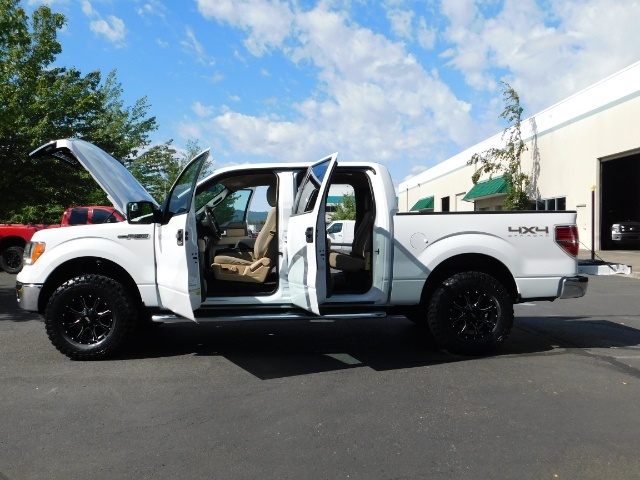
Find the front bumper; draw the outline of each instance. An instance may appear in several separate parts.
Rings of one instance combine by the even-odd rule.
[[[38,307],[39,296],[43,285],[41,284],[24,284],[20,282],[16,282],[16,296],[18,304],[22,309],[29,311],[38,312]]]
[[[559,298],[563,299],[574,298],[578,298],[582,297],[586,294],[588,283],[588,277],[576,275],[577,276],[567,277],[563,278],[561,282]]]

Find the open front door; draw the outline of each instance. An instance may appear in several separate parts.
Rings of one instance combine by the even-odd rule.
[[[287,246],[289,263],[288,268],[288,280],[292,303],[311,312],[319,314],[319,305],[325,301],[327,296],[327,260],[328,256],[326,236],[325,208],[331,174],[335,168],[337,153],[309,167],[305,177],[298,190],[289,224],[287,237]]]
[[[156,228],[156,274],[158,290],[162,305],[177,314],[195,321],[194,311],[201,305],[201,281],[194,201],[196,183],[203,165],[209,154],[208,150],[196,157],[188,164],[178,178],[170,191],[164,206],[162,224]]]

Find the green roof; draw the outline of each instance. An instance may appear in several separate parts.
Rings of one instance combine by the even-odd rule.
[[[416,211],[420,210],[429,209],[433,210],[434,208],[434,196],[429,196],[431,197],[426,197],[421,199],[416,202],[410,210],[411,211]]]
[[[508,193],[509,185],[507,181],[502,177],[498,177],[492,179],[479,182],[467,193],[463,199],[465,201],[474,201],[480,198],[485,197],[502,195]]]
[[[329,195],[327,198],[327,204],[342,204],[344,200],[344,196],[342,195]],[[355,197],[351,196],[347,196],[352,199]]]

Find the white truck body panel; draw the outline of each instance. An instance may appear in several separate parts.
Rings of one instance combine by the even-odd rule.
[[[355,228],[355,220],[334,220],[327,227],[327,236],[331,244],[331,250],[340,251],[347,253],[351,251],[354,238]]]
[[[216,171],[195,185],[196,176],[182,183],[179,193],[174,184],[164,211],[153,217],[151,224],[120,223],[38,231],[31,241],[46,244],[45,253],[32,264],[26,266],[17,278],[18,299],[23,309],[43,311],[48,298],[39,298],[39,292],[44,286],[50,296],[56,286],[49,283],[64,277],[65,268],[86,272],[90,268],[77,268],[84,263],[91,266],[106,260],[138,287],[139,298],[145,307],[171,311],[183,318],[194,320],[199,312],[213,312],[210,318],[215,319],[216,309],[237,309],[244,318],[268,318],[260,313],[267,306],[271,316],[290,315],[294,306],[319,316],[327,313],[327,309],[348,308],[351,315],[374,308],[392,311],[396,308],[423,306],[429,282],[440,282],[455,274],[478,271],[500,281],[512,302],[534,299],[576,298],[586,293],[586,279],[577,277],[577,262],[574,255],[577,251],[576,212],[399,213],[392,180],[384,165],[369,162],[337,163],[335,154],[326,158],[326,173],[313,180],[314,190],[305,191],[304,172],[314,168],[310,163],[232,166]],[[224,179],[233,179],[237,189],[262,185],[277,185],[276,255],[270,265],[275,266],[265,283],[244,289],[241,283],[226,284],[219,279],[207,280],[205,273],[210,273],[199,248],[202,206],[196,207],[197,192],[208,192],[209,187],[224,185]],[[354,233],[363,218],[372,219],[364,257],[349,253],[328,251],[325,218],[325,201],[333,177],[337,183],[354,182],[359,215],[353,226]],[[83,158],[83,165],[92,161],[106,162],[93,170],[94,177],[110,184],[105,189],[126,213],[126,201],[148,200],[148,194],[135,199],[139,189],[127,190],[127,184],[134,185],[125,174],[123,185],[117,185],[120,171],[107,154],[91,152],[94,147],[85,142],[59,141],[37,149],[37,155],[44,155],[57,145]],[[568,241],[572,248],[563,248],[556,236],[557,227],[571,230]],[[329,258],[359,265],[353,272],[345,266],[328,266]],[[200,158],[193,161],[184,171],[198,163],[198,172],[204,160]],[[173,197],[182,207],[170,212]],[[225,294],[227,285],[236,287],[234,294]],[[210,287],[205,298],[201,287],[205,282]],[[245,183],[251,179],[267,183]]]

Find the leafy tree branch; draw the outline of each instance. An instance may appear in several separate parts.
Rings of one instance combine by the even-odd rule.
[[[488,175],[490,180],[496,174],[501,174],[508,184],[509,188],[504,204],[504,210],[526,210],[531,208],[532,202],[528,195],[527,190],[531,183],[531,175],[524,173],[521,164],[522,156],[528,148],[522,138],[521,129],[523,109],[520,105],[519,95],[508,83],[502,82],[504,87],[502,91],[505,107],[500,117],[507,121],[508,125],[503,132],[502,140],[506,140],[504,147],[487,149],[483,152],[474,154],[466,164],[479,166],[472,176],[472,180],[475,185],[483,176]]]

